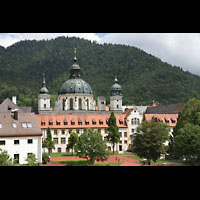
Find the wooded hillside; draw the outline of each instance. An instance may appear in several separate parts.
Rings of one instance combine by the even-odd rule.
[[[131,46],[106,44],[101,45],[87,40],[76,38],[58,37],[58,38],[46,41],[22,41],[6,48],[0,47],[0,101],[17,94],[18,105],[27,105],[37,106],[37,99],[38,93],[42,85],[42,73],[45,71],[47,87],[54,101],[61,84],[69,78],[69,69],[73,62],[73,48],[77,47],[77,55],[78,63],[81,68],[82,79],[90,84],[96,97],[102,95],[107,97],[107,102],[109,102],[110,90],[114,80],[114,75],[117,74],[119,82],[123,90],[123,104],[128,105],[142,105],[151,104],[152,100],[156,101],[163,104],[171,103],[184,102],[193,97],[200,99],[200,77],[184,71],[178,67],[174,67],[149,54],[137,48]]]

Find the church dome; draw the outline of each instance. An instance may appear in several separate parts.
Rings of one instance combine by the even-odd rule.
[[[80,67],[77,63],[76,53],[76,49],[74,49],[74,54],[75,54],[74,58],[74,62],[72,66],[70,68],[70,75],[69,80],[65,81],[60,88],[58,92],[59,96],[61,94],[93,94],[92,90],[89,84],[80,78],[81,77],[80,72]]]
[[[92,90],[89,84],[83,80],[78,78],[76,79],[70,79],[63,83],[60,89],[59,90],[58,94],[73,94],[71,93],[76,94],[93,94]]]

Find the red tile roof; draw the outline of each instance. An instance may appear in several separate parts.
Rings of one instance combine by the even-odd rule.
[[[108,126],[106,122],[109,118],[110,117],[110,113],[104,113],[98,114],[94,113],[94,114],[89,113],[81,114],[83,113],[79,114],[59,114],[55,115],[55,114],[36,115],[36,117],[39,123],[41,129],[42,128],[49,128],[47,127],[54,128],[67,128],[71,129],[76,128],[107,128]],[[127,128],[127,125],[125,119],[127,114],[115,113],[116,120],[117,122],[117,126],[120,128]],[[60,125],[56,125],[56,120],[59,121],[60,121]],[[53,122],[53,125],[49,125],[49,121]],[[69,123],[66,125],[64,125],[64,121],[66,121]],[[41,125],[41,122],[45,122],[45,125]],[[123,122],[123,124],[120,124],[120,120],[124,121]],[[100,125],[100,121],[104,122],[103,123],[103,125]],[[72,125],[71,122],[75,122],[75,125]],[[79,125],[78,122],[82,122],[82,125]],[[85,125],[87,124],[84,122],[89,122],[89,125]],[[92,122],[96,121],[96,124],[92,123]]]
[[[150,121],[153,117],[156,118],[161,121],[165,123],[169,126],[172,127],[176,126],[178,115],[179,114],[145,114],[145,119],[148,121]],[[172,120],[175,120],[175,123],[172,123]],[[166,122],[166,120],[169,120],[169,123]]]

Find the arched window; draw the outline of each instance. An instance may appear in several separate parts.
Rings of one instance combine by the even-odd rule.
[[[89,99],[86,100],[87,104],[87,110],[89,110]]]
[[[82,100],[83,99],[79,98],[79,110],[82,110]]]
[[[70,110],[73,110],[73,98],[70,98]]]
[[[64,98],[62,104],[63,102],[63,112],[65,109],[65,100]]]
[[[134,125],[138,125],[139,123],[139,119],[138,118],[134,118],[131,120],[131,124]]]

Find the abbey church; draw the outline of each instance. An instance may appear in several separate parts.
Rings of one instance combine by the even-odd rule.
[[[64,82],[63,83],[58,91],[58,96],[54,108],[51,107],[50,96],[51,95],[47,87],[44,74],[43,75],[43,80],[42,87],[39,92],[38,99],[38,110],[36,116],[42,131],[42,141],[47,135],[47,129],[51,128],[53,140],[55,144],[55,149],[51,151],[54,153],[63,153],[67,151],[66,147],[71,133],[76,132],[79,136],[89,128],[99,132],[107,143],[108,150],[112,151],[112,145],[107,140],[107,130],[108,126],[107,123],[111,113],[114,112],[116,118],[117,126],[119,127],[120,137],[120,142],[116,145],[114,150],[122,153],[132,149],[131,148],[134,133],[137,131],[137,127],[142,121],[144,114],[146,119],[150,120],[156,114],[157,119],[161,121],[166,120],[169,121],[172,129],[176,123],[179,109],[174,112],[176,105],[171,105],[167,107],[168,113],[161,111],[166,109],[166,106],[162,107],[151,105],[153,106],[123,106],[122,88],[118,82],[117,76],[113,77],[113,84],[110,88],[110,105],[106,107],[106,98],[102,96],[97,97],[97,102],[95,101],[92,88],[81,76],[81,69],[78,63],[76,53],[76,49],[74,49],[74,58],[73,63],[70,68],[70,74],[69,79]],[[171,123],[172,120],[175,123]]]
[[[105,140],[106,140],[107,133],[106,128],[108,128],[107,123],[110,116],[111,112],[114,112],[117,120],[117,124],[119,128],[121,136],[121,140],[120,144],[116,148],[116,150],[123,151],[128,150],[129,139],[127,127],[127,124],[125,120],[126,115],[123,111],[122,104],[122,87],[118,83],[117,77],[113,77],[114,81],[111,87],[110,92],[110,106],[106,106],[106,98],[103,96],[98,97],[97,103],[95,100],[92,89],[90,85],[86,81],[82,79],[80,71],[82,71],[77,61],[76,50],[74,48],[74,62],[70,68],[70,75],[68,80],[63,83],[58,91],[58,97],[55,104],[54,108],[51,107],[50,97],[50,93],[47,87],[44,74],[43,75],[43,80],[42,87],[39,92],[38,99],[38,113],[36,116],[38,120],[43,133],[43,138],[47,137],[46,136],[47,128],[50,127],[52,131],[52,135],[56,148],[53,152],[66,152],[66,146],[70,133],[75,132],[79,134],[83,133],[86,129],[91,128],[100,132]],[[112,146],[108,144],[108,148],[111,150]]]

